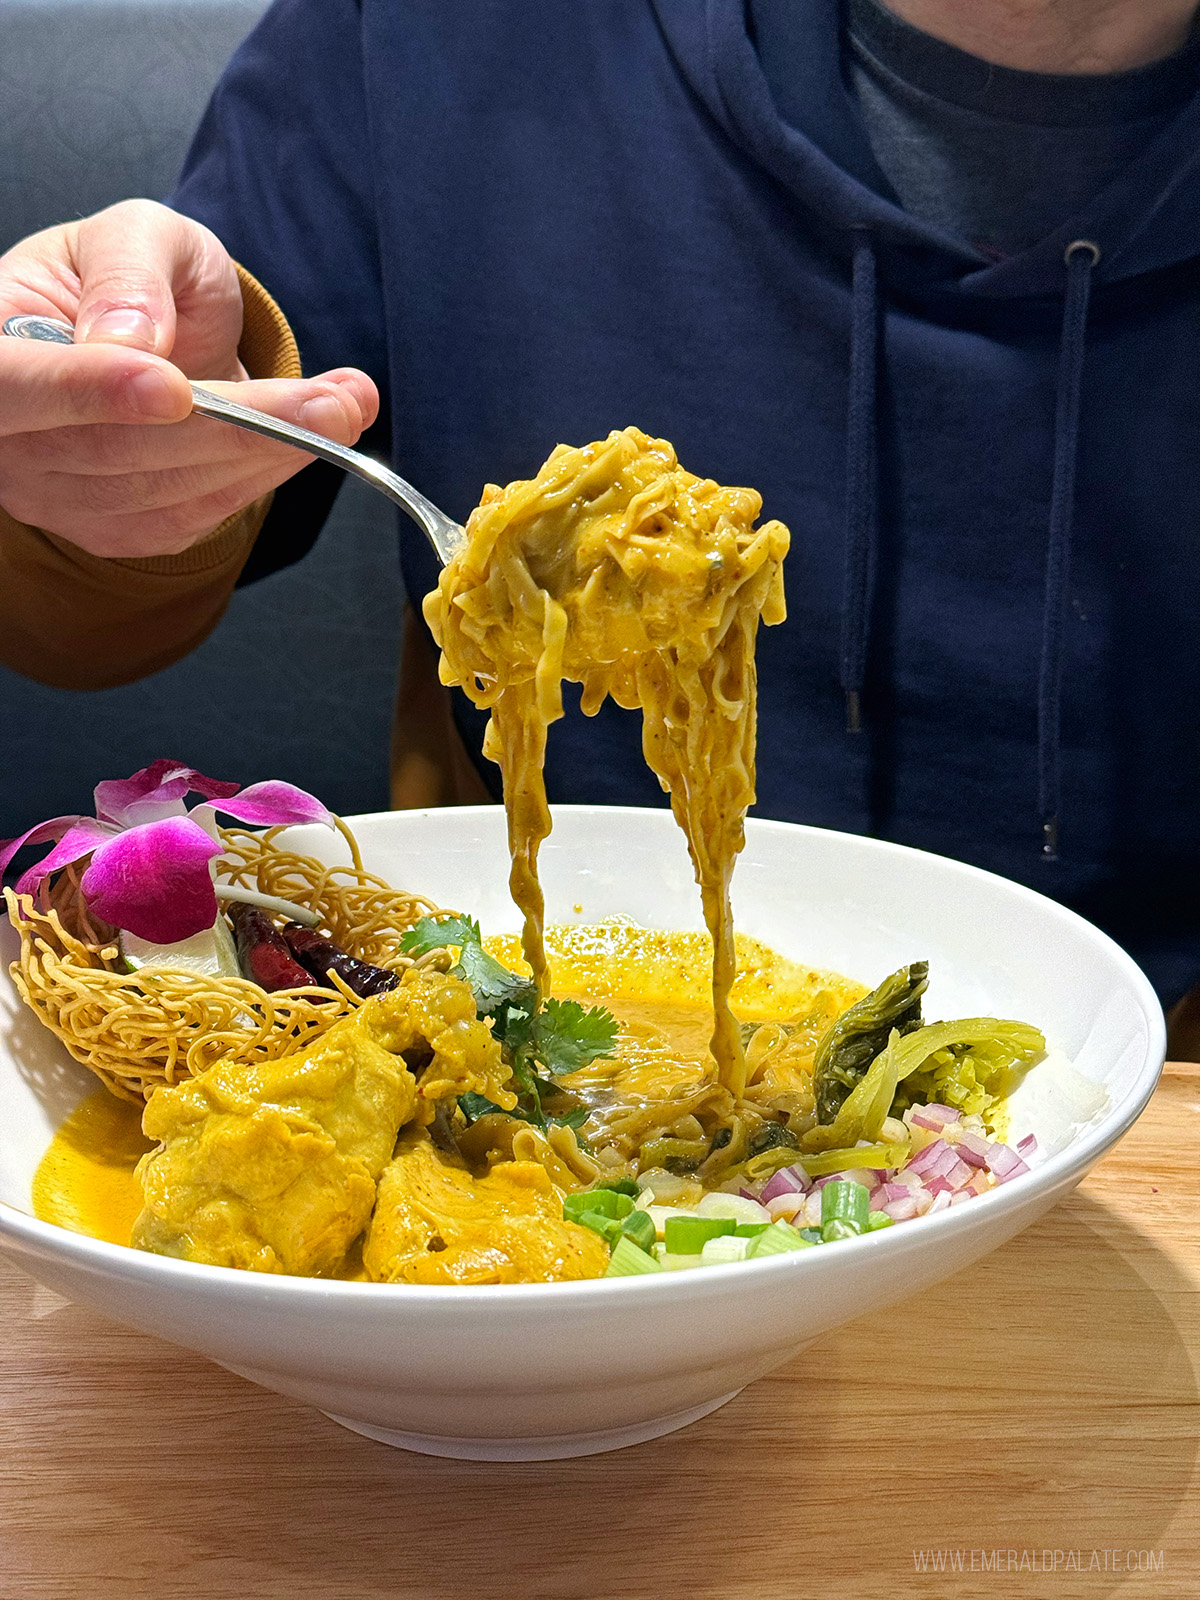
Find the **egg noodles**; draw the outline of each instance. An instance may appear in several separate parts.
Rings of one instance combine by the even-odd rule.
[[[523,951],[542,993],[549,985],[543,935],[544,901],[537,875],[538,847],[551,831],[543,771],[548,726],[563,715],[562,680],[581,684],[583,712],[594,716],[607,696],[626,709],[642,709],[644,757],[671,798],[672,809],[687,839],[713,944],[713,1052],[723,1087],[739,1098],[745,1087],[745,1058],[728,998],[736,970],[729,888],[734,861],[744,844],[744,817],[755,796],[755,641],[759,621],[776,624],[786,616],[780,566],[790,544],[788,530],[776,520],[755,528],[762,497],[751,489],[724,487],[682,469],[670,444],[629,427],[581,448],[557,447],[534,479],[487,489],[467,525],[468,542],[425,602],[425,614],[442,651],[441,675],[491,714],[483,749],[501,767],[512,861],[511,889],[524,918]]]

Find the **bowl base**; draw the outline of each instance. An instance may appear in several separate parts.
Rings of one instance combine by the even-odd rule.
[[[387,1429],[359,1420],[324,1412],[334,1422],[354,1432],[390,1446],[417,1453],[456,1459],[499,1462],[537,1461],[570,1458],[611,1451],[646,1442],[678,1430],[717,1410],[741,1392],[739,1388],[705,1404],[624,1428],[585,1433],[509,1439],[441,1437]]]

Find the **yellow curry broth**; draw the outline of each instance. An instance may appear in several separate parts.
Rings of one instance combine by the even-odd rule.
[[[142,1209],[142,1192],[134,1173],[138,1160],[155,1146],[141,1131],[141,1107],[99,1088],[79,1105],[59,1127],[35,1174],[32,1191],[34,1214],[41,1219],[105,1241],[128,1245],[134,1222]]]
[[[619,1138],[623,1117],[635,1128],[639,1106],[653,1106],[674,1095],[680,1099],[677,1137],[696,1133],[687,1119],[704,1115],[714,1096],[722,1096],[709,1047],[712,1025],[710,980],[711,942],[707,934],[650,930],[619,920],[598,924],[547,929],[547,946],[559,995],[609,1007],[621,1027],[615,1059],[597,1062],[565,1081],[592,1109],[591,1133],[601,1145],[609,1135]],[[134,1167],[154,1145],[141,1131],[141,1108],[99,1090],[76,1109],[59,1128],[34,1177],[33,1206],[38,1218],[111,1242],[126,1244],[144,1202]],[[754,939],[737,935],[738,976],[731,995],[738,1016],[745,1021],[799,1022],[783,1067],[775,1063],[759,1085],[753,1082],[755,1051],[751,1049],[749,1101],[799,1087],[805,1080],[817,1039],[832,1019],[865,992],[860,984],[789,961]],[[524,967],[516,935],[488,939],[489,952],[516,970]],[[356,1256],[338,1276],[364,1276]]]
[[[556,994],[607,1008],[618,1018],[621,1028],[615,1059],[597,1062],[570,1079],[572,1089],[603,1082],[616,1096],[659,1099],[676,1087],[712,1074],[711,937],[706,933],[647,929],[622,918],[600,923],[554,927],[546,931],[546,953],[553,966]],[[813,969],[785,958],[760,941],[740,933],[736,935],[737,975],[730,996],[739,1021],[801,1023],[789,1061],[798,1071],[810,1065],[817,1041],[833,1020],[867,992],[864,986],[835,973]],[[512,970],[527,971],[516,934],[490,937],[485,942],[489,952]]]

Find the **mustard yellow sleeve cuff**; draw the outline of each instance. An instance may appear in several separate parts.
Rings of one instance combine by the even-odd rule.
[[[255,378],[299,379],[303,375],[298,349],[291,329],[283,313],[265,288],[244,268],[235,263],[243,301],[243,329],[238,354],[249,376]]]
[[[19,673],[60,689],[100,689],[130,682],[168,666],[197,646],[216,627],[269,507],[269,495],[232,517],[210,536],[179,556],[117,561],[91,555],[70,542],[19,523],[0,512],[0,661]]]

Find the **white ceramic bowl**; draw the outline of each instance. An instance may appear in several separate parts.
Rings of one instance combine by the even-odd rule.
[[[754,820],[733,883],[737,925],[786,954],[873,984],[907,960],[930,960],[929,1018],[992,1014],[1034,1022],[1071,1062],[1031,1072],[1014,1106],[1014,1134],[1036,1131],[1047,1154],[1036,1169],[988,1195],[939,1214],[831,1247],[756,1262],[650,1277],[558,1285],[473,1288],[386,1286],[266,1276],[160,1258],[69,1233],[30,1216],[30,1179],[56,1125],[94,1083],[21,1008],[8,981],[0,983],[0,1247],[39,1281],[118,1320],[199,1352],[258,1383],[315,1405],[353,1430],[412,1450],[475,1459],[541,1459],[607,1450],[659,1436],[701,1417],[832,1328],[940,1280],[1012,1237],[1067,1192],[1134,1121],[1152,1092],[1164,1058],[1164,1019],[1150,985],[1128,955],[1082,919],[1030,891],[961,864],[866,838]],[[667,929],[700,927],[698,900],[682,837],[666,811],[560,807],[542,857],[549,921],[594,921],[617,913]],[[478,915],[486,932],[512,930],[503,815],[496,807],[367,816],[354,822],[368,866],[389,880]],[[339,843],[319,827],[294,830],[302,849],[338,860]]]

